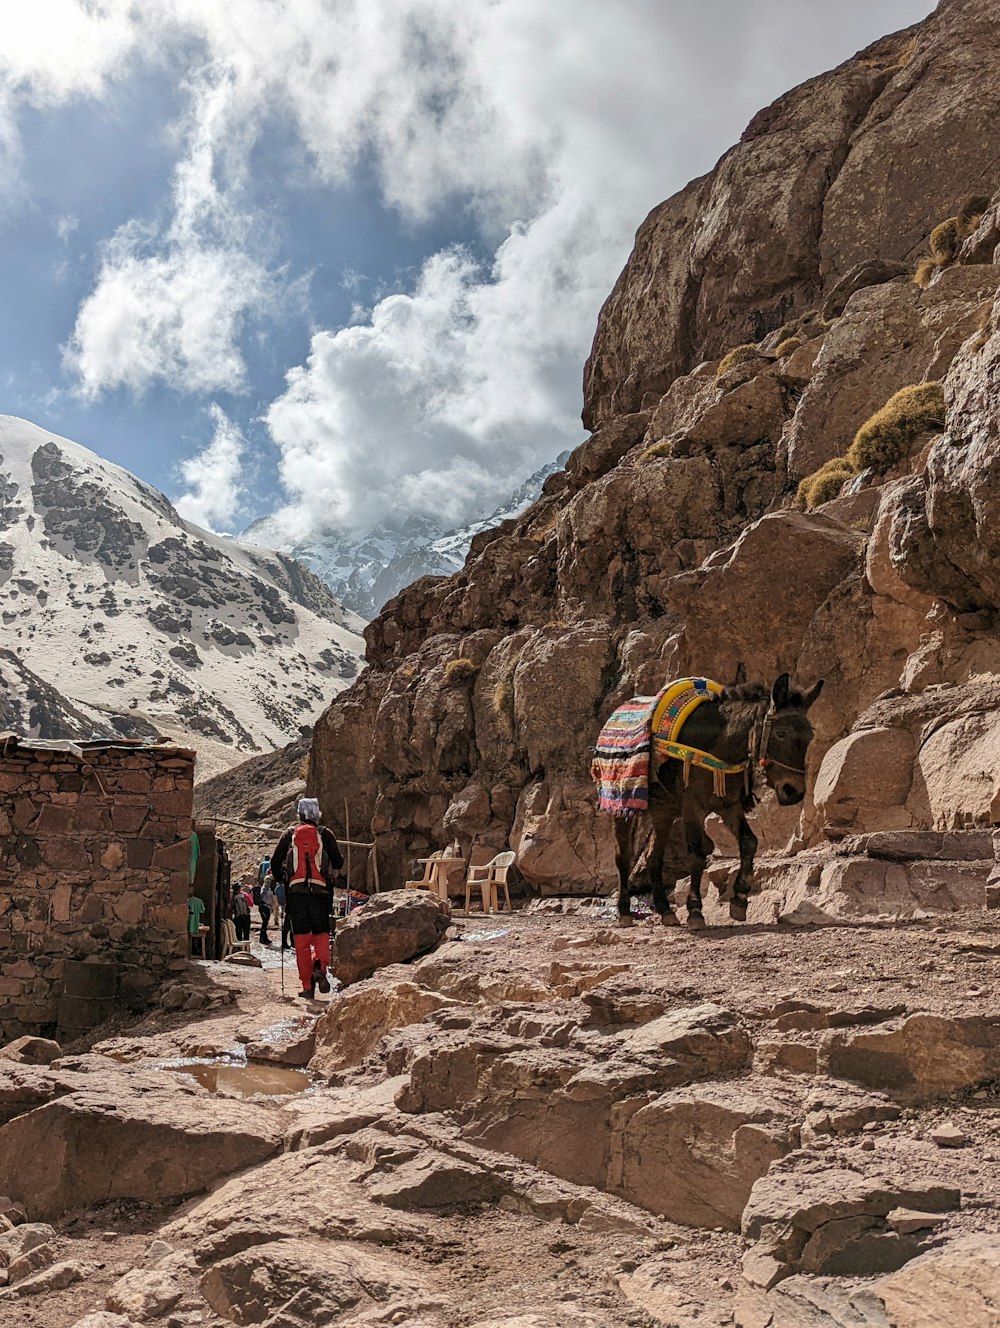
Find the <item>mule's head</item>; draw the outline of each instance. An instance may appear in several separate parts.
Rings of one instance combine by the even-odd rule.
[[[765,751],[761,752],[765,780],[774,789],[780,805],[794,805],[803,801],[806,789],[806,754],[813,735],[813,729],[806,712],[818,697],[824,684],[822,679],[805,691],[800,691],[792,686],[788,672],[775,679],[771,692],[771,716]]]

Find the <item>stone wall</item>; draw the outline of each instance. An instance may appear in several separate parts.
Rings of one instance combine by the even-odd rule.
[[[60,1022],[66,960],[112,966],[117,1000],[132,1008],[141,1008],[166,972],[185,963],[193,794],[194,752],[163,746],[76,744],[59,750],[5,738],[0,745],[0,1031],[5,1039],[27,1032],[53,1032]]]

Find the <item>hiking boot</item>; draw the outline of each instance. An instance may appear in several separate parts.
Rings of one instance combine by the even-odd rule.
[[[321,993],[329,993],[330,989],[330,983],[326,972],[318,960],[314,962],[313,976],[315,985],[317,985]]]
[[[303,999],[313,1000],[315,997],[315,986],[310,986],[309,988],[304,990],[299,993],[299,997]]]

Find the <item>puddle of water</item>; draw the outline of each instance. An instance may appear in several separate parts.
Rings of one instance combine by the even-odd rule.
[[[500,939],[508,934],[508,928],[494,930],[480,930],[472,932],[463,932],[463,939],[467,941],[482,941]]]
[[[301,1093],[310,1087],[311,1077],[302,1071],[280,1067],[257,1065],[231,1065],[215,1063],[190,1062],[160,1066],[163,1070],[192,1077],[204,1087],[221,1096],[245,1098],[256,1096],[286,1096]]]

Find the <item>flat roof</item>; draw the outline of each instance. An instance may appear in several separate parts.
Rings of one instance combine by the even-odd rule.
[[[138,739],[62,739],[45,740],[26,738],[11,732],[0,732],[0,756],[10,750],[57,752],[82,757],[89,753],[110,750],[118,750],[130,752],[146,752],[195,759],[195,750],[170,744]]]

